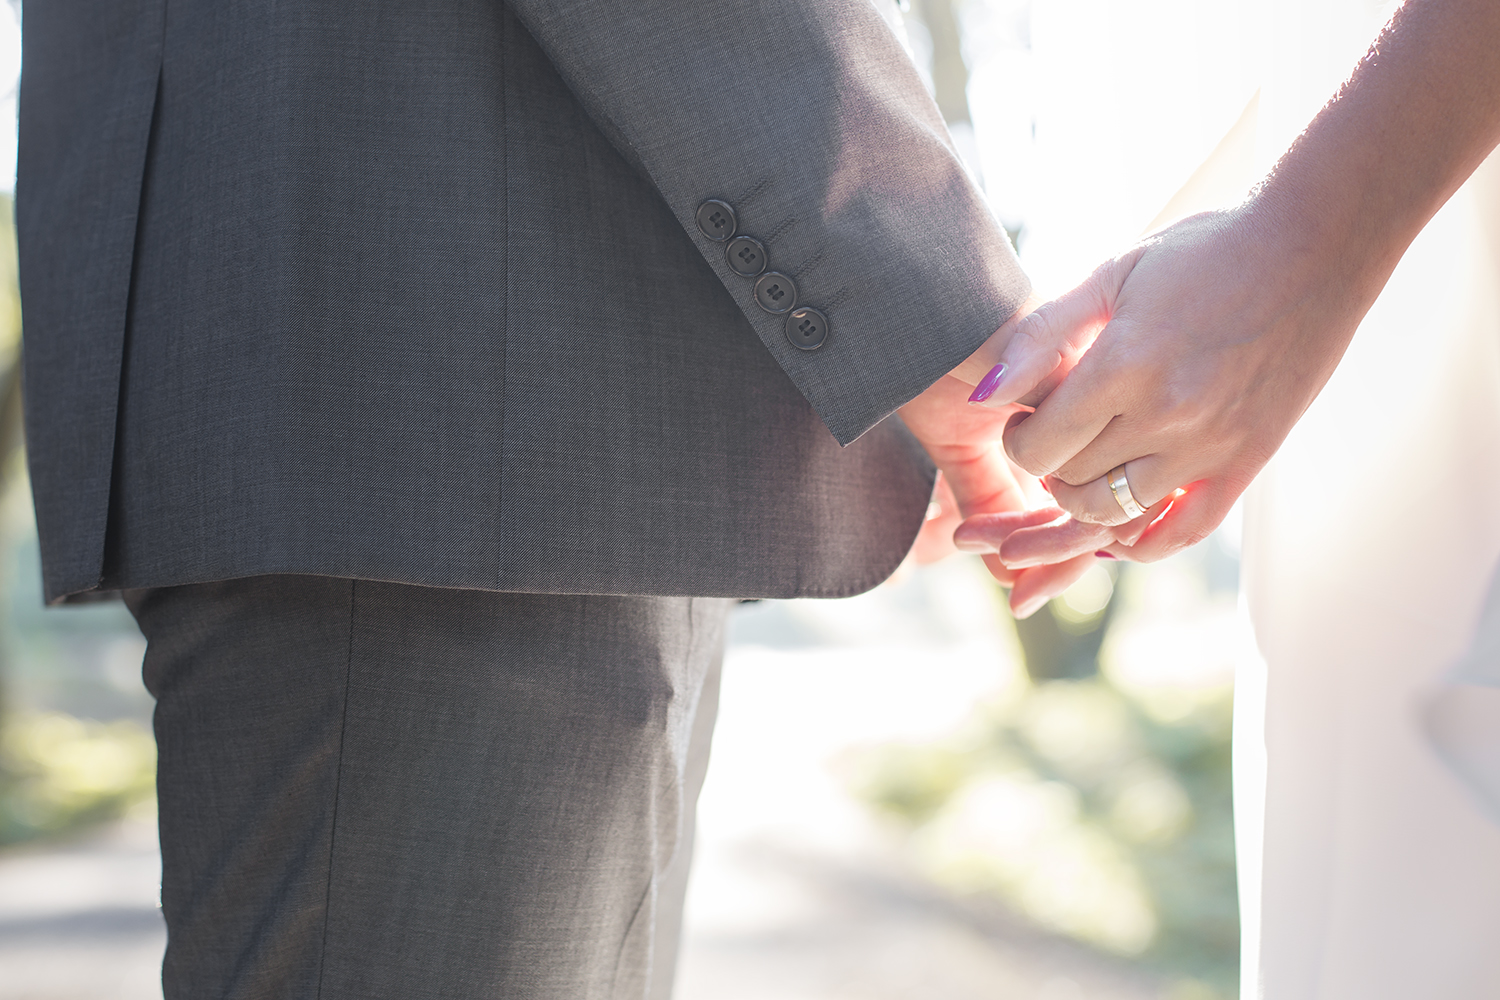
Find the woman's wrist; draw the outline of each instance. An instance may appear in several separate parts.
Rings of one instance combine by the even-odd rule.
[[[1500,6],[1489,0],[1439,0],[1403,5],[1335,98],[1316,116],[1245,205],[1246,215],[1290,265],[1289,270],[1361,316],[1378,294],[1415,236],[1500,140],[1500,56],[1493,42],[1500,34]]]
[[[1245,286],[1253,291],[1265,330],[1284,325],[1296,341],[1324,341],[1336,362],[1406,246],[1394,232],[1376,233],[1343,205],[1293,183],[1280,183],[1273,177],[1230,215],[1240,247],[1240,266]]]

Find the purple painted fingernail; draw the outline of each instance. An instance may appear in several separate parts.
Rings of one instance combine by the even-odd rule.
[[[989,399],[995,392],[1007,368],[1003,362],[994,366],[978,383],[968,399],[969,403],[982,403]]]
[[[1118,560],[1118,557],[1112,553],[1106,550],[1100,550],[1095,552],[1095,556],[1098,558],[1114,560]]]

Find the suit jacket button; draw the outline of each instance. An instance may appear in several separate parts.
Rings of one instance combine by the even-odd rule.
[[[734,209],[726,202],[716,199],[708,199],[700,205],[696,214],[696,221],[701,231],[709,238],[718,242],[728,241],[734,234],[737,227],[737,219]]]
[[[789,277],[778,272],[766,272],[759,277],[754,286],[753,294],[756,302],[761,308],[773,314],[780,315],[791,311],[796,304],[797,291],[795,285]]]
[[[807,307],[794,309],[788,316],[785,325],[785,332],[790,342],[799,349],[808,351],[815,350],[822,346],[828,337],[829,325],[827,318],[818,310]]]
[[[761,274],[766,269],[767,257],[763,245],[755,239],[739,235],[729,242],[726,248],[726,260],[730,268],[737,274],[746,278],[753,278]]]

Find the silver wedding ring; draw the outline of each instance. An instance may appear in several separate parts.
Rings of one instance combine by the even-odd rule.
[[[1133,496],[1126,474],[1126,466],[1122,464],[1111,471],[1108,475],[1108,481],[1109,487],[1116,501],[1129,520],[1133,520],[1143,515],[1146,511]]]

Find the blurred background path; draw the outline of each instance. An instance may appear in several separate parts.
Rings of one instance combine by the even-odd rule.
[[[0,857],[0,997],[12,1000],[147,1000],[161,997],[159,974],[165,934],[158,907],[160,867],[154,822],[148,817],[124,821],[69,844],[13,848]]]
[[[700,809],[700,839],[690,891],[679,987],[681,1000],[876,1000],[998,998],[1025,1000],[1184,1000],[1217,996],[1205,981],[1147,962],[1109,936],[1110,921],[1137,912],[1109,895],[1115,855],[1057,854],[1057,845],[1095,826],[1084,809],[1038,808],[1070,787],[1014,763],[912,777],[896,768],[903,793],[932,801],[916,811],[889,808],[892,761],[945,748],[961,761],[1053,684],[1080,691],[1089,679],[1036,683],[1028,678],[1022,646],[976,560],[955,560],[916,571],[859,599],[743,605],[734,621],[712,762]],[[62,843],[24,844],[0,853],[0,1000],[130,1000],[160,996],[155,980],[164,937],[156,907],[159,869],[149,808],[137,805],[122,821]],[[1199,563],[1169,566],[1129,602],[1103,658],[1123,678],[1133,648],[1175,614],[1196,615],[1213,602]],[[1224,668],[1190,644],[1170,676],[1134,680],[1181,698],[1225,689]],[[1003,809],[1009,828],[996,831],[964,810],[1001,780],[1015,783]],[[961,861],[975,839],[984,850],[1006,851],[1037,886]],[[1075,912],[1028,909],[1028,894],[1040,888],[1045,898],[1074,898]],[[97,684],[122,688],[123,667],[97,667]],[[117,637],[101,640],[98,648],[126,655]],[[1199,682],[1180,672],[1191,660]],[[1034,801],[1014,789],[1045,792]],[[1221,646],[1228,632],[1207,639]]]

